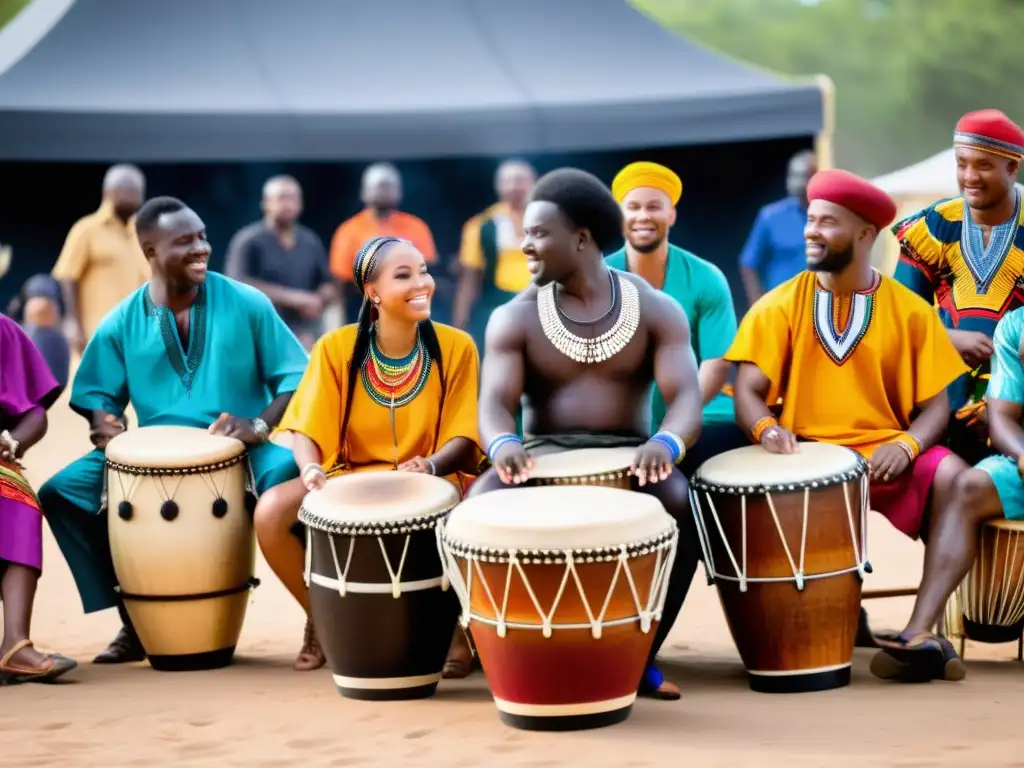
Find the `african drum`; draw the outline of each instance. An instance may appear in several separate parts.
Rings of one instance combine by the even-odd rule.
[[[451,581],[463,607],[462,624],[469,627],[502,720],[511,726],[532,730],[572,730],[612,725],[629,717],[659,621],[678,540],[677,524],[653,496],[613,488],[591,487],[530,487],[499,490],[472,498],[459,505],[437,532]]]
[[[871,570],[866,561],[868,486],[867,463],[853,450],[825,443],[800,443],[797,454],[771,454],[758,445],[728,451],[703,463],[691,482],[691,500],[705,557],[705,567],[716,585],[729,626],[754,691],[778,693],[825,690],[848,685],[859,615],[863,575]]]
[[[1024,522],[997,519],[986,522],[980,529],[978,554],[971,569],[947,603],[945,634],[949,637],[958,637],[986,643],[1020,642],[1024,629]]]
[[[587,448],[534,456],[535,465],[530,473],[529,484],[542,486],[561,485],[605,486],[631,490],[634,478],[628,473],[638,449],[627,447],[610,448]]]
[[[459,490],[445,479],[418,473],[379,471],[344,475],[330,479],[324,488],[306,495],[298,519],[307,526],[306,575],[314,624],[340,694],[351,699],[390,700],[425,698],[433,695],[439,682],[458,618],[458,601],[446,582],[434,532],[437,525],[459,501]]]
[[[106,447],[108,527],[112,558],[121,596],[152,667],[164,671],[210,669],[230,665],[241,632],[253,579],[255,545],[244,443],[234,438],[210,435],[204,428],[153,426],[126,431],[113,438]]]

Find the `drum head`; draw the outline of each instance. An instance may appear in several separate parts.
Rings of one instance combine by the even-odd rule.
[[[462,548],[474,550],[566,551],[618,549],[623,546],[655,541],[670,537],[676,529],[676,523],[656,498],[647,494],[619,489],[593,486],[549,486],[505,489],[470,498],[454,509],[445,526],[445,540]]]
[[[707,460],[697,470],[693,482],[695,486],[726,489],[771,488],[785,489],[800,488],[814,484],[827,485],[847,481],[862,474],[866,466],[862,457],[851,449],[833,444],[818,442],[801,442],[795,454],[773,454],[758,444],[731,450]]]
[[[535,456],[535,465],[530,474],[531,478],[545,479],[568,478],[603,474],[629,469],[636,454],[636,448],[593,448],[574,450]]]
[[[399,532],[416,528],[418,523],[432,522],[445,514],[460,501],[460,492],[451,482],[440,477],[418,473],[382,470],[342,475],[329,479],[324,488],[307,494],[303,500],[299,520],[314,529],[332,533],[383,532]]]
[[[150,426],[128,430],[116,436],[108,443],[105,453],[107,461],[127,466],[149,469],[186,469],[211,465],[237,458],[245,451],[245,444],[235,438],[209,434],[206,429],[181,426]]]

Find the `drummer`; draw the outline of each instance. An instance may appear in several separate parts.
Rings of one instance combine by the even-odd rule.
[[[921,584],[910,620],[902,633],[879,636],[882,649],[872,661],[871,672],[884,679],[909,680],[927,678],[961,679],[965,673],[963,664],[946,640],[933,636],[930,629],[938,623],[948,599],[969,571],[977,555],[979,527],[986,521],[998,518],[1024,520],[1024,426],[1024,363],[1021,358],[1021,345],[1024,340],[1024,306],[1007,313],[996,326],[993,341],[992,372],[987,391],[989,432],[996,453],[958,476],[946,512],[937,520],[929,538],[929,545]]]
[[[481,385],[480,430],[493,466],[474,483],[470,494],[484,493],[529,479],[533,455],[589,447],[636,446],[633,471],[642,490],[656,496],[681,527],[680,543],[663,612],[639,692],[656,698],[679,698],[679,688],[663,678],[653,662],[683,603],[699,558],[699,542],[688,503],[686,479],[676,467],[697,440],[701,429],[701,394],[686,315],[677,303],[639,277],[608,268],[602,257],[622,236],[622,212],[606,186],[590,174],[574,169],[559,169],[538,180],[524,215],[524,249],[534,284],[494,312],[488,324]],[[659,433],[649,437],[649,391],[656,384],[667,404]],[[594,348],[589,340],[615,329],[601,347],[602,362],[577,362],[573,347]],[[515,434],[515,412],[522,396],[525,442]],[[566,340],[575,337],[580,343],[570,346]]]
[[[894,218],[897,207],[888,195],[865,180],[839,169],[815,173],[808,188],[809,207],[805,235],[808,270],[763,295],[745,316],[726,358],[740,365],[735,386],[736,419],[771,453],[798,452],[797,440],[815,440],[849,446],[870,461],[871,506],[906,536],[916,539],[935,527],[950,499],[955,479],[967,464],[941,444],[949,419],[947,386],[967,370],[936,313],[928,303],[892,278],[871,268],[871,248],[877,236]],[[781,417],[776,421],[766,404],[783,397]]]
[[[422,253],[412,243],[388,236],[369,240],[355,257],[353,281],[363,298],[357,323],[339,328],[320,339],[312,350],[310,364],[273,438],[290,442],[301,476],[263,494],[257,506],[255,520],[259,541],[268,564],[307,613],[305,646],[316,645],[304,575],[305,556],[299,540],[292,535],[302,499],[308,491],[322,487],[328,477],[350,472],[399,470],[443,476],[462,488],[477,471],[484,454],[478,445],[477,410],[479,359],[474,342],[466,332],[429,320],[435,286]],[[295,669],[315,669],[325,663],[317,645],[317,658],[301,653]]]
[[[152,279],[117,305],[102,321],[85,349],[73,385],[69,405],[89,421],[94,450],[66,467],[41,487],[39,496],[47,521],[70,567],[87,613],[117,607],[125,624],[111,644],[93,663],[141,662],[145,654],[123,606],[117,599],[105,517],[100,514],[104,487],[104,447],[126,428],[125,410],[131,403],[140,426],[175,425],[209,428],[210,433],[235,437],[248,445],[248,454],[258,494],[298,474],[290,451],[267,442],[270,431],[283,413],[307,365],[306,353],[263,294],[207,269],[211,251],[203,220],[182,201],[168,197],[149,199],[136,216],[136,233],[152,271]]]
[[[683,308],[691,325],[691,342],[699,364],[698,373],[703,404],[703,424],[700,437],[680,466],[688,477],[706,460],[723,452],[750,444],[747,435],[735,422],[733,400],[722,391],[734,367],[722,357],[735,337],[737,322],[731,292],[725,276],[717,266],[669,242],[669,232],[676,219],[676,207],[682,195],[683,185],[678,175],[667,167],[651,162],[635,162],[624,167],[613,180],[611,189],[623,212],[626,246],[605,258],[609,267],[638,275],[676,300]],[[663,396],[655,386],[652,397],[651,433],[656,432],[664,419],[666,408]]]

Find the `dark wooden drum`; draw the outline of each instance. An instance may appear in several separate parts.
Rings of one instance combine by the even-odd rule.
[[[613,725],[629,716],[663,608],[667,583],[678,540],[677,524],[653,496],[613,488],[593,487],[529,487],[500,490],[472,498],[458,506],[438,531],[451,582],[463,605],[463,623],[470,628],[501,719],[511,726],[531,730],[573,730]]]
[[[867,464],[859,454],[847,448],[824,443],[801,443],[797,454],[771,454],[758,445],[729,451],[703,463],[691,482],[691,502],[700,534],[708,575],[715,581],[731,632],[748,673],[750,686],[755,691],[771,693],[805,692],[831,689],[849,685],[864,574],[871,570],[866,560],[868,495]]]
[[[306,575],[316,631],[340,693],[347,698],[371,700],[403,700],[433,696],[439,682],[458,617],[458,601],[445,579],[434,529],[459,501],[459,489],[443,478],[408,472],[379,471],[345,475],[330,479],[322,490],[311,492],[304,499],[298,518],[307,528]]]

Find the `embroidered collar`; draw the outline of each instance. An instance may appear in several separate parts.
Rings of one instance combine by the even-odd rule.
[[[1013,213],[1008,220],[992,228],[988,244],[985,247],[982,227],[974,222],[966,198],[964,202],[961,237],[961,253],[975,281],[978,294],[985,294],[1006,258],[1013,244],[1018,228],[1021,209],[1021,190],[1016,187]]]
[[[836,329],[834,295],[816,284],[813,306],[813,316],[815,333],[827,354],[838,365],[844,365],[867,332],[873,317],[876,292],[880,284],[880,276],[874,271],[875,282],[872,287],[865,291],[857,291],[852,294],[849,317],[844,329],[840,332]]]
[[[207,303],[207,288],[205,284],[199,286],[196,298],[190,310],[189,339],[187,354],[182,345],[172,313],[167,307],[155,305],[150,296],[150,287],[148,283],[143,292],[144,306],[147,316],[158,318],[162,338],[169,362],[187,390],[190,389],[205,350]]]

